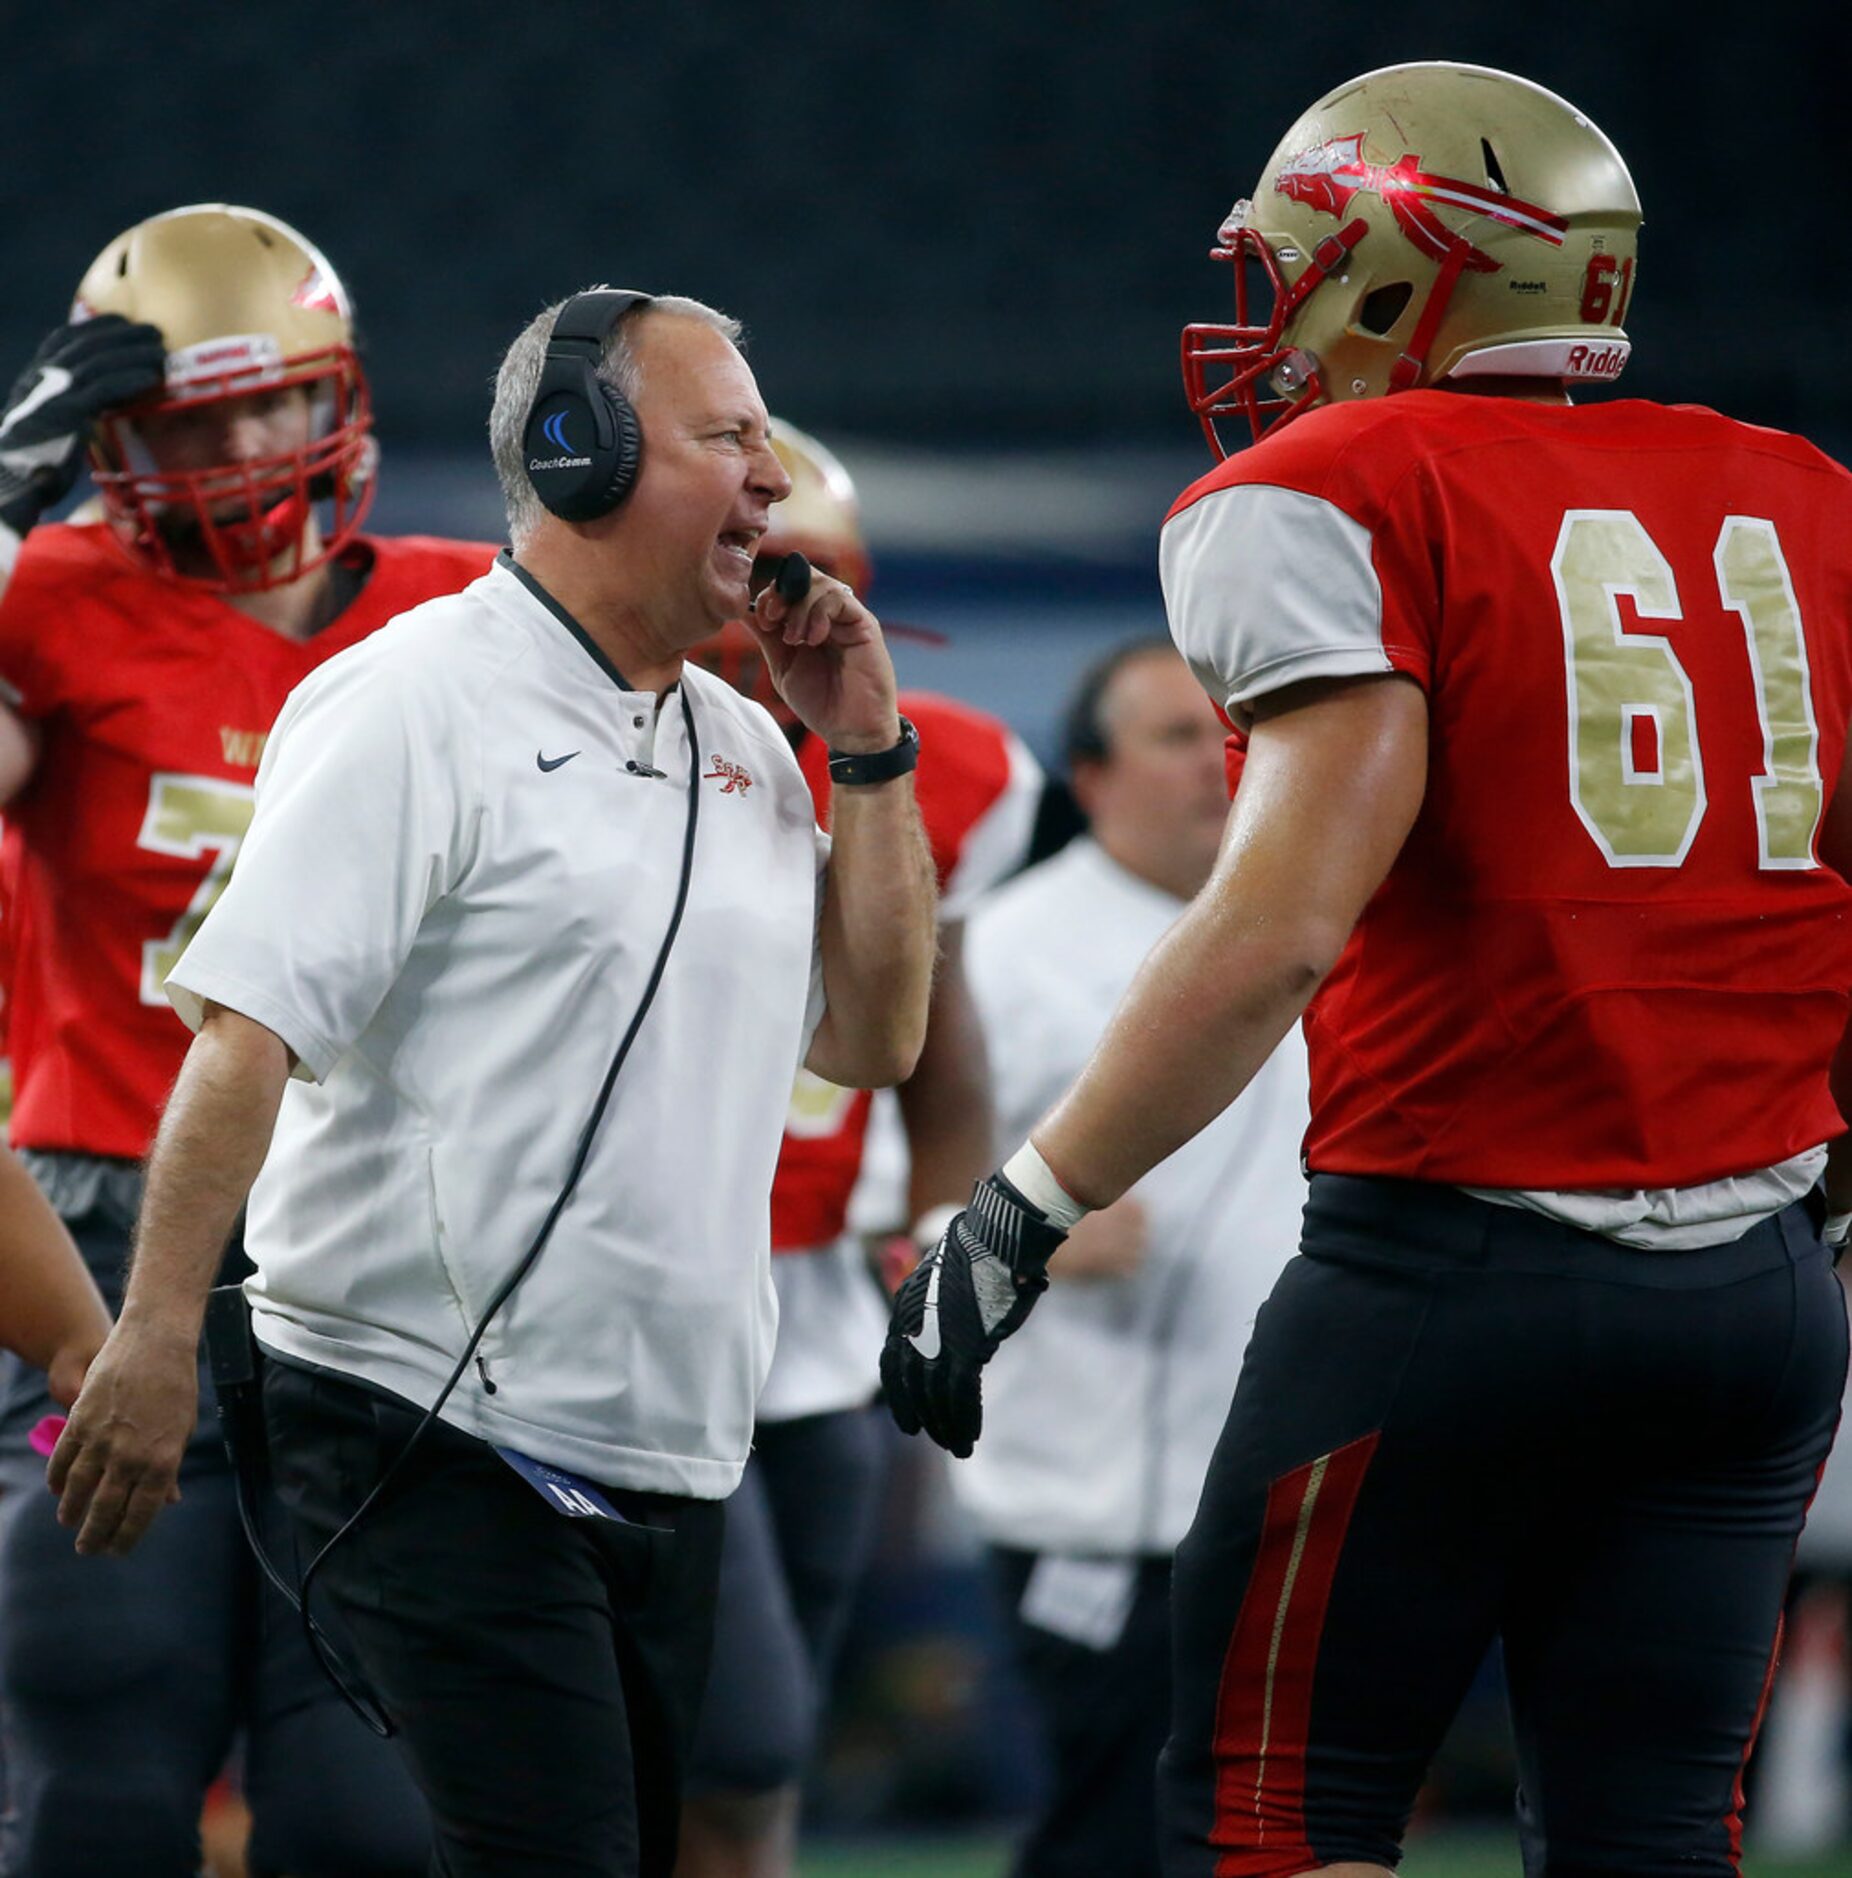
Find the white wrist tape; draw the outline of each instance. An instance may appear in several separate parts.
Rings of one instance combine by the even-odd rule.
[[[1003,1176],[1061,1232],[1068,1232],[1092,1209],[1074,1199],[1060,1184],[1032,1142],[1026,1141],[1001,1169]]]

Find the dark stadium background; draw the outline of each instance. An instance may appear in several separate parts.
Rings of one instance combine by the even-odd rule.
[[[1297,111],[1343,77],[1402,58],[1444,56],[1511,67],[1564,93],[1611,133],[1631,162],[1647,214],[1627,392],[1719,404],[1739,416],[1802,429],[1842,455],[1852,437],[1852,264],[1844,154],[1852,8],[1784,0],[1718,13],[1686,5],[1272,4],[1233,0],[921,0],[912,5],[542,0],[265,6],[4,5],[0,140],[0,367],[21,366],[104,241],[141,216],[191,200],[247,201],[294,221],[330,254],[358,304],[386,459],[376,520],[386,528],[498,534],[499,514],[480,438],[498,350],[540,303],[597,280],[696,294],[742,316],[770,406],[834,443],[861,480],[885,616],[936,628],[948,643],[901,647],[904,675],[1001,709],[1047,754],[1057,704],[1084,653],[1127,632],[1162,629],[1153,564],[1157,520],[1207,459],[1178,391],[1177,330],[1185,318],[1225,316],[1229,276],[1204,258],[1216,225]],[[907,1495],[849,1667],[853,1687],[819,1794],[825,1816],[871,1832],[901,1821],[986,1830],[1034,1777],[986,1651],[991,1633],[970,1561],[911,1562]],[[1491,1697],[1450,1760],[1438,1811],[1458,1821],[1509,1786]],[[1414,1871],[1515,1871],[1512,1856],[1429,1842]],[[981,1839],[971,1858],[882,1856],[881,1871],[995,1872]],[[816,1870],[875,1870],[847,1854]]]

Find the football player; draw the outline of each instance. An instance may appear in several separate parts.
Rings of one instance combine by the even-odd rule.
[[[0,543],[12,574],[0,610],[0,760],[9,1038],[17,1091],[10,1132],[115,1308],[139,1195],[139,1164],[188,1039],[160,987],[228,877],[252,811],[253,781],[271,723],[293,685],[322,661],[420,600],[459,589],[489,566],[490,547],[362,535],[376,457],[347,293],[323,256],[286,224],[250,209],[204,204],[155,216],[110,242],[81,282],[71,320],[46,339],[0,416]],[[49,1408],[44,1373],[13,1363],[0,1412],[0,1689],[13,1801],[0,1832],[5,1869],[35,1878],[117,1871],[176,1878],[198,1871],[200,1799],[241,1730],[255,1868],[297,1874],[422,1873],[428,1841],[422,1806],[389,1747],[369,1735],[312,1663],[296,1619],[261,1581],[245,1547],[204,1369],[201,1421],[163,1534],[128,1561],[78,1559],[26,1438]],[[38,520],[72,485],[87,449],[104,515],[73,526]]]
[[[791,1872],[799,1785],[826,1703],[830,1671],[874,1532],[884,1443],[871,1414],[884,1309],[848,1217],[870,1123],[871,1097],[799,1071],[772,1196],[773,1276],[781,1303],[777,1347],[758,1408],[753,1455],[728,1511],[713,1660],[684,1814],[678,1878],[784,1878]],[[940,880],[940,951],[926,1041],[916,1073],[898,1092],[909,1157],[907,1216],[917,1240],[929,1244],[994,1150],[983,1046],[961,964],[964,919],[976,897],[1023,861],[1042,781],[1035,759],[1001,721],[930,692],[902,692],[899,706],[921,731],[918,801]],[[776,418],[771,441],[793,484],[757,548],[762,578],[790,551],[865,594],[873,574],[851,478],[831,450]],[[824,817],[830,800],[826,748],[803,730],[772,687],[753,634],[734,625],[694,654],[772,711],[786,729]]]
[[[1303,1010],[1311,1058],[1310,1191],[1301,1248],[1262,1310],[1175,1583],[1178,1694],[1161,1776],[1167,1872],[1185,1878],[1390,1870],[1424,1769],[1490,1642],[1502,1639],[1519,1755],[1525,1868],[1534,1873],[1736,1870],[1740,1784],[1774,1653],[1790,1556],[1838,1417],[1847,1323],[1827,1244],[1852,1202],[1841,1115],[1852,946],[1852,789],[1842,779],[1852,705],[1852,480],[1807,443],[1693,407],[1570,399],[1623,366],[1641,211],[1621,157],[1588,118],[1540,87],[1496,71],[1436,62],[1377,71],[1332,91],[1292,127],[1215,250],[1236,269],[1236,321],[1187,330],[1189,398],[1209,434],[1246,418],[1260,439],[1183,493],[1164,526],[1160,561],[1174,638],[1218,706],[1252,734],[1230,834],[1210,885],[1151,956],[1086,1070],[900,1292],[882,1367],[898,1417],[963,1453],[980,1432],[979,1368],[1033,1305],[1061,1236],[1225,1107]]]

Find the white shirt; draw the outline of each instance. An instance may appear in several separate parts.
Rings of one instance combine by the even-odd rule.
[[[294,691],[266,747],[252,826],[230,884],[167,983],[176,1008],[193,1025],[210,999],[273,1029],[299,1058],[247,1216],[256,1330],[265,1346],[429,1403],[564,1185],[595,1099],[660,951],[680,882],[690,767],[680,697],[630,691],[568,618],[505,561],[460,594],[423,605],[322,667]],[[769,715],[692,665],[682,675],[700,740],[698,825],[688,903],[672,954],[593,1143],[583,1176],[544,1253],[496,1318],[443,1414],[459,1428],[610,1485],[720,1498],[738,1482],[775,1330],[766,1202],[793,1072],[823,1011],[816,931],[827,847],[796,761]]]
[[[1142,1267],[1128,1279],[1056,1281],[984,1373],[984,1434],[971,1458],[952,1464],[953,1487],[989,1541],[1036,1551],[1124,1554],[1169,1552],[1188,1529],[1258,1307],[1298,1245],[1305,1190],[1298,1157],[1308,1111],[1303,1041],[1295,1026],[1235,1104],[1130,1190],[1146,1211],[1147,1249]],[[987,1036],[1001,1143],[1013,1148],[1076,1076],[1145,955],[1184,909],[1181,901],[1132,875],[1085,837],[998,891],[968,922],[965,963]]]

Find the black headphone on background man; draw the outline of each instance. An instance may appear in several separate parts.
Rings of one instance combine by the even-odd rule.
[[[655,296],[636,290],[599,290],[578,293],[562,305],[551,331],[536,393],[522,436],[527,469],[538,499],[550,512],[570,522],[590,522],[618,508],[634,485],[641,465],[642,435],[636,411],[621,391],[597,375],[607,341],[618,322],[631,307],[650,304]]]

